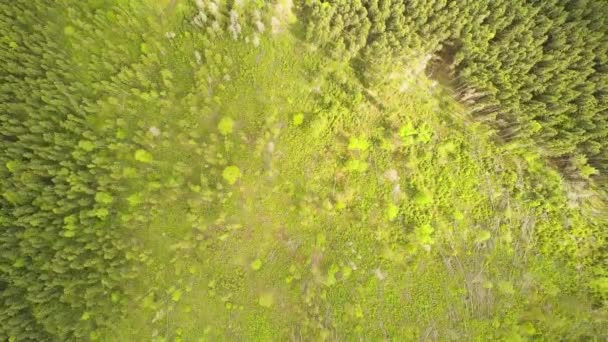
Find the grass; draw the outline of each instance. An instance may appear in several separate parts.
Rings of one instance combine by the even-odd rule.
[[[584,339],[600,335],[605,316],[593,308],[587,288],[579,286],[590,280],[584,264],[596,226],[582,208],[568,207],[564,181],[532,152],[493,143],[489,129],[467,118],[466,109],[453,101],[447,92],[420,75],[401,93],[399,78],[369,90],[358,82],[351,67],[338,64],[286,33],[262,36],[260,46],[223,37],[212,38],[183,23],[189,9],[182,3],[167,2],[167,7],[137,9],[145,18],[125,14],[124,26],[132,29],[123,42],[114,27],[105,27],[94,39],[114,39],[125,66],[98,70],[85,67],[92,62],[87,51],[72,51],[77,77],[90,77],[96,101],[89,103],[90,127],[98,134],[114,134],[118,142],[108,147],[104,157],[117,159],[115,173],[124,186],[98,200],[116,205],[114,224],[134,250],[127,255],[137,267],[121,294],[113,294],[112,301],[127,308],[127,315],[113,326],[90,338],[115,341],[324,340],[390,339],[405,340],[467,340]],[[108,80],[96,82],[97,72],[114,72]],[[67,40],[79,31],[66,30]]]
[[[196,34],[180,33],[171,47],[157,82],[176,86],[156,98],[127,106],[147,109],[126,117],[125,137],[136,137],[138,146],[152,157],[147,162],[124,160],[138,175],[128,184],[141,203],[123,208],[127,217],[142,218],[126,223],[140,247],[145,265],[127,291],[128,319],[110,335],[114,339],[200,340],[369,339],[391,338],[426,339],[530,338],[542,334],[566,335],[595,329],[589,302],[574,288],[581,277],[540,252],[535,230],[546,229],[542,221],[577,215],[576,211],[554,212],[539,211],[524,189],[532,186],[536,175],[521,169],[525,161],[489,141],[487,129],[463,119],[466,111],[438,89],[434,92],[421,76],[418,89],[396,95],[397,84],[384,85],[371,100],[346,66],[325,67],[325,57],[286,35],[263,38],[260,48],[221,38],[205,48],[203,66],[195,63],[193,48],[202,44]],[[150,127],[156,127],[161,134],[151,134]],[[542,166],[537,173],[552,172]]]

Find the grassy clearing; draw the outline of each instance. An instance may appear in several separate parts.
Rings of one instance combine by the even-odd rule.
[[[346,66],[334,65],[286,35],[263,38],[259,47],[217,38],[210,47],[195,34],[181,33],[168,44],[167,62],[155,77],[169,89],[127,107],[144,109],[125,117],[125,137],[134,137],[138,148],[125,161],[125,173],[133,172],[123,217],[140,249],[145,266],[129,287],[127,320],[109,336],[121,340],[149,338],[173,340],[245,340],[393,338],[420,339],[473,339],[482,337],[507,338],[557,335],[574,337],[597,328],[589,302],[575,287],[583,278],[572,269],[538,252],[537,231],[554,229],[550,223],[568,217],[584,222],[576,211],[557,212],[540,209],[546,197],[527,198],[536,178],[554,174],[542,165],[532,172],[527,161],[492,144],[484,127],[464,121],[465,111],[420,76],[414,89],[399,95],[396,80],[379,89],[363,89]],[[196,63],[196,50],[204,56],[203,64]]]

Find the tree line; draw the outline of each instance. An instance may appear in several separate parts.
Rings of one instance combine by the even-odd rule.
[[[93,127],[89,110],[100,90],[99,86],[137,55],[129,46],[129,40],[143,32],[132,32],[115,36],[128,44],[119,45],[115,42],[101,44],[91,23],[121,31],[120,25],[114,23],[130,21],[119,11],[98,11],[86,2],[73,3],[68,10],[54,3],[34,0],[17,0],[0,4],[0,135],[0,341],[90,340],[120,312],[124,282],[130,276],[131,268],[126,254],[132,249],[117,223],[117,194],[121,190],[120,171],[112,146],[118,144],[116,135],[99,134]],[[57,18],[67,18],[74,15],[85,16],[78,27],[57,22]],[[89,53],[78,56],[92,63],[76,62],[72,54],[83,51]]]
[[[581,177],[594,176],[606,184],[604,175],[608,169],[608,3],[596,0],[554,0],[544,1],[522,0],[475,1],[423,0],[307,0],[300,3],[298,13],[304,24],[304,35],[310,41],[323,47],[335,57],[350,61],[356,66],[363,82],[372,82],[381,75],[381,66],[429,52],[440,58],[451,79],[458,98],[470,102],[473,115],[487,119],[500,129],[500,135],[507,140],[530,141],[541,147],[544,154],[566,170],[580,164],[581,159],[586,160]]]

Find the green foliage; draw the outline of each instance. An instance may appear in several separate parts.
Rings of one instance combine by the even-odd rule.
[[[135,160],[144,163],[148,163],[152,162],[153,158],[151,154],[147,151],[142,149],[138,149],[135,153],[134,156]]]
[[[353,172],[365,172],[368,168],[368,164],[364,161],[357,159],[351,159],[347,161],[346,166],[346,170]]]
[[[585,178],[606,170],[608,123],[606,118],[608,82],[607,54],[608,38],[608,6],[600,1],[569,1],[513,2],[504,0],[488,2],[417,2],[364,0],[360,1],[316,1],[306,1],[300,6],[299,15],[305,26],[306,39],[355,65],[364,82],[386,82],[387,65],[398,64],[405,58],[436,54],[438,63],[409,66],[405,73],[413,76],[426,69],[455,88],[456,97],[469,106],[475,116],[492,122],[499,131],[499,136],[505,140],[532,141],[541,146],[544,154],[563,164],[571,155],[582,154],[588,157],[591,168],[583,167],[579,174]],[[406,125],[401,135],[406,145],[413,143]]]
[[[362,138],[351,137],[349,141],[348,148],[350,150],[355,150],[364,151],[368,149],[369,147],[369,143],[366,139]]]
[[[253,261],[250,266],[251,266],[251,269],[255,271],[259,270],[262,266],[262,261],[259,259],[257,259]]]
[[[417,190],[413,198],[414,201],[417,205],[424,206],[428,205],[433,203],[433,198],[431,194],[428,191],[424,190]]]
[[[386,215],[388,219],[388,220],[392,221],[396,219],[399,213],[399,207],[392,203],[390,203],[387,208],[386,211]]]
[[[604,59],[603,7],[589,2],[376,1],[295,1],[301,21],[291,27],[291,1],[15,1],[0,5],[0,285],[0,340],[30,341],[114,340],[118,341],[277,340],[358,340],[489,339],[592,340],[604,337],[606,290],[604,201],[589,189],[566,182],[528,142],[536,141],[552,155],[561,148],[569,151],[554,163],[588,183],[602,176],[601,151]],[[443,59],[459,99],[480,118],[498,125],[505,144],[490,140],[491,129],[465,116],[469,112],[423,75],[434,52]],[[315,46],[294,39],[293,32],[305,35]]]
[[[292,121],[294,125],[295,126],[299,126],[303,124],[304,120],[304,114],[302,113],[298,113],[293,116]]]
[[[223,170],[222,175],[222,176],[227,183],[231,185],[235,184],[237,180],[241,177],[241,173],[239,168],[235,166],[228,166]]]
[[[134,60],[128,47],[135,32],[126,35],[123,25],[115,22],[127,22],[120,10],[109,7],[100,12],[91,11],[86,2],[70,4],[68,8],[61,2],[15,1],[0,5],[0,29],[2,33],[0,53],[1,74],[0,99],[0,189],[0,298],[0,340],[14,341],[83,340],[108,327],[110,323],[124,312],[121,306],[111,300],[111,293],[121,293],[132,269],[124,255],[129,250],[119,226],[113,224],[122,187],[117,174],[115,148],[119,142],[113,134],[100,134],[89,121],[91,105],[99,99],[100,85],[117,72],[118,64],[127,65]],[[105,122],[105,130],[119,129],[113,122]],[[93,21],[104,26],[99,32],[90,28]],[[97,34],[114,38],[99,41]]]
[[[233,131],[234,121],[230,118],[226,117],[221,119],[218,125],[218,129],[222,135],[226,136],[227,135],[231,134]]]

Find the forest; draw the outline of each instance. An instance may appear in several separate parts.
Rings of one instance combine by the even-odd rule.
[[[608,2],[595,0],[13,0],[0,4],[0,341],[287,341],[603,341],[608,337]]]

